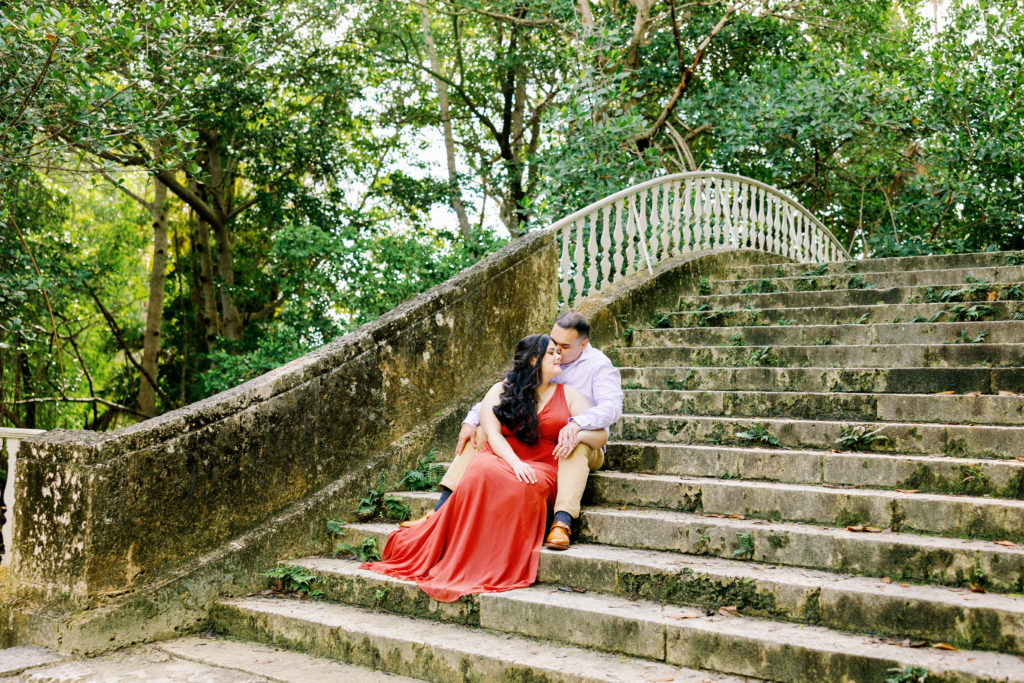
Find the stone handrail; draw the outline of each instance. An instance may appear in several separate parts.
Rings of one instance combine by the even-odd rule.
[[[0,451],[6,453],[6,482],[3,493],[3,503],[5,511],[2,529],[3,551],[3,566],[9,565],[9,556],[8,551],[11,546],[11,532],[14,507],[14,475],[16,456],[21,440],[43,433],[44,430],[8,428],[0,428]]]
[[[651,270],[659,261],[688,252],[728,249],[753,249],[778,254],[799,262],[832,261],[849,258],[849,254],[827,228],[799,203],[775,188],[743,176],[713,172],[690,172],[665,176],[633,186],[597,202],[551,225],[547,230],[557,233],[560,246],[559,298],[564,309],[593,291],[598,291],[617,279],[644,268]]]

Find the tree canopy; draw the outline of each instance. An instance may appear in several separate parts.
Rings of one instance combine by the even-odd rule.
[[[953,0],[939,23],[921,2],[906,0],[807,0],[803,2],[632,0],[312,0],[125,3],[115,0],[32,2],[0,5],[0,423],[22,427],[114,428],[210,395],[289,361],[446,279],[507,241],[637,182],[676,171],[706,169],[744,174],[786,190],[817,215],[854,254],[890,255],[1024,247],[1022,104],[1024,11],[1016,2]]]

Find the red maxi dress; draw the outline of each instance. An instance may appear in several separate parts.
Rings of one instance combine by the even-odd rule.
[[[561,384],[539,414],[538,441],[532,446],[522,443],[503,426],[502,433],[519,458],[533,467],[538,478],[535,484],[518,481],[510,466],[485,445],[469,465],[460,483],[442,508],[425,522],[407,529],[400,529],[390,534],[379,562],[364,563],[361,568],[417,583],[424,592],[440,602],[452,602],[464,595],[485,592],[499,592],[527,586],[535,583],[548,512],[554,504],[558,464],[553,454],[559,432],[570,416]]]

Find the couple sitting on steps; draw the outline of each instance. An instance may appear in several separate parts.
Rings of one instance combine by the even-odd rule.
[[[590,324],[581,314],[570,312],[559,316],[550,335],[533,335],[518,342],[511,371],[488,391],[483,401],[469,412],[460,433],[454,460],[440,484],[442,492],[438,505],[421,519],[406,523],[389,537],[379,562],[365,563],[362,568],[416,582],[429,596],[446,603],[472,593],[501,591],[527,586],[535,582],[541,544],[554,549],[569,548],[571,519],[578,516],[588,473],[603,465],[603,448],[608,436],[607,428],[621,416],[623,394],[619,372],[603,353],[589,345]],[[546,519],[553,507],[555,519],[545,540]]]

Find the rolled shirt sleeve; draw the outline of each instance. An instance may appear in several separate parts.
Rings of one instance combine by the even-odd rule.
[[[481,403],[476,403],[469,411],[463,421],[464,424],[468,424],[472,426],[479,426],[481,422],[480,415]],[[620,404],[621,406],[621,399]]]
[[[623,393],[621,386],[620,370],[609,363],[600,364],[594,375],[591,387],[593,406],[572,419],[584,430],[594,430],[605,429],[617,421],[622,415]]]

